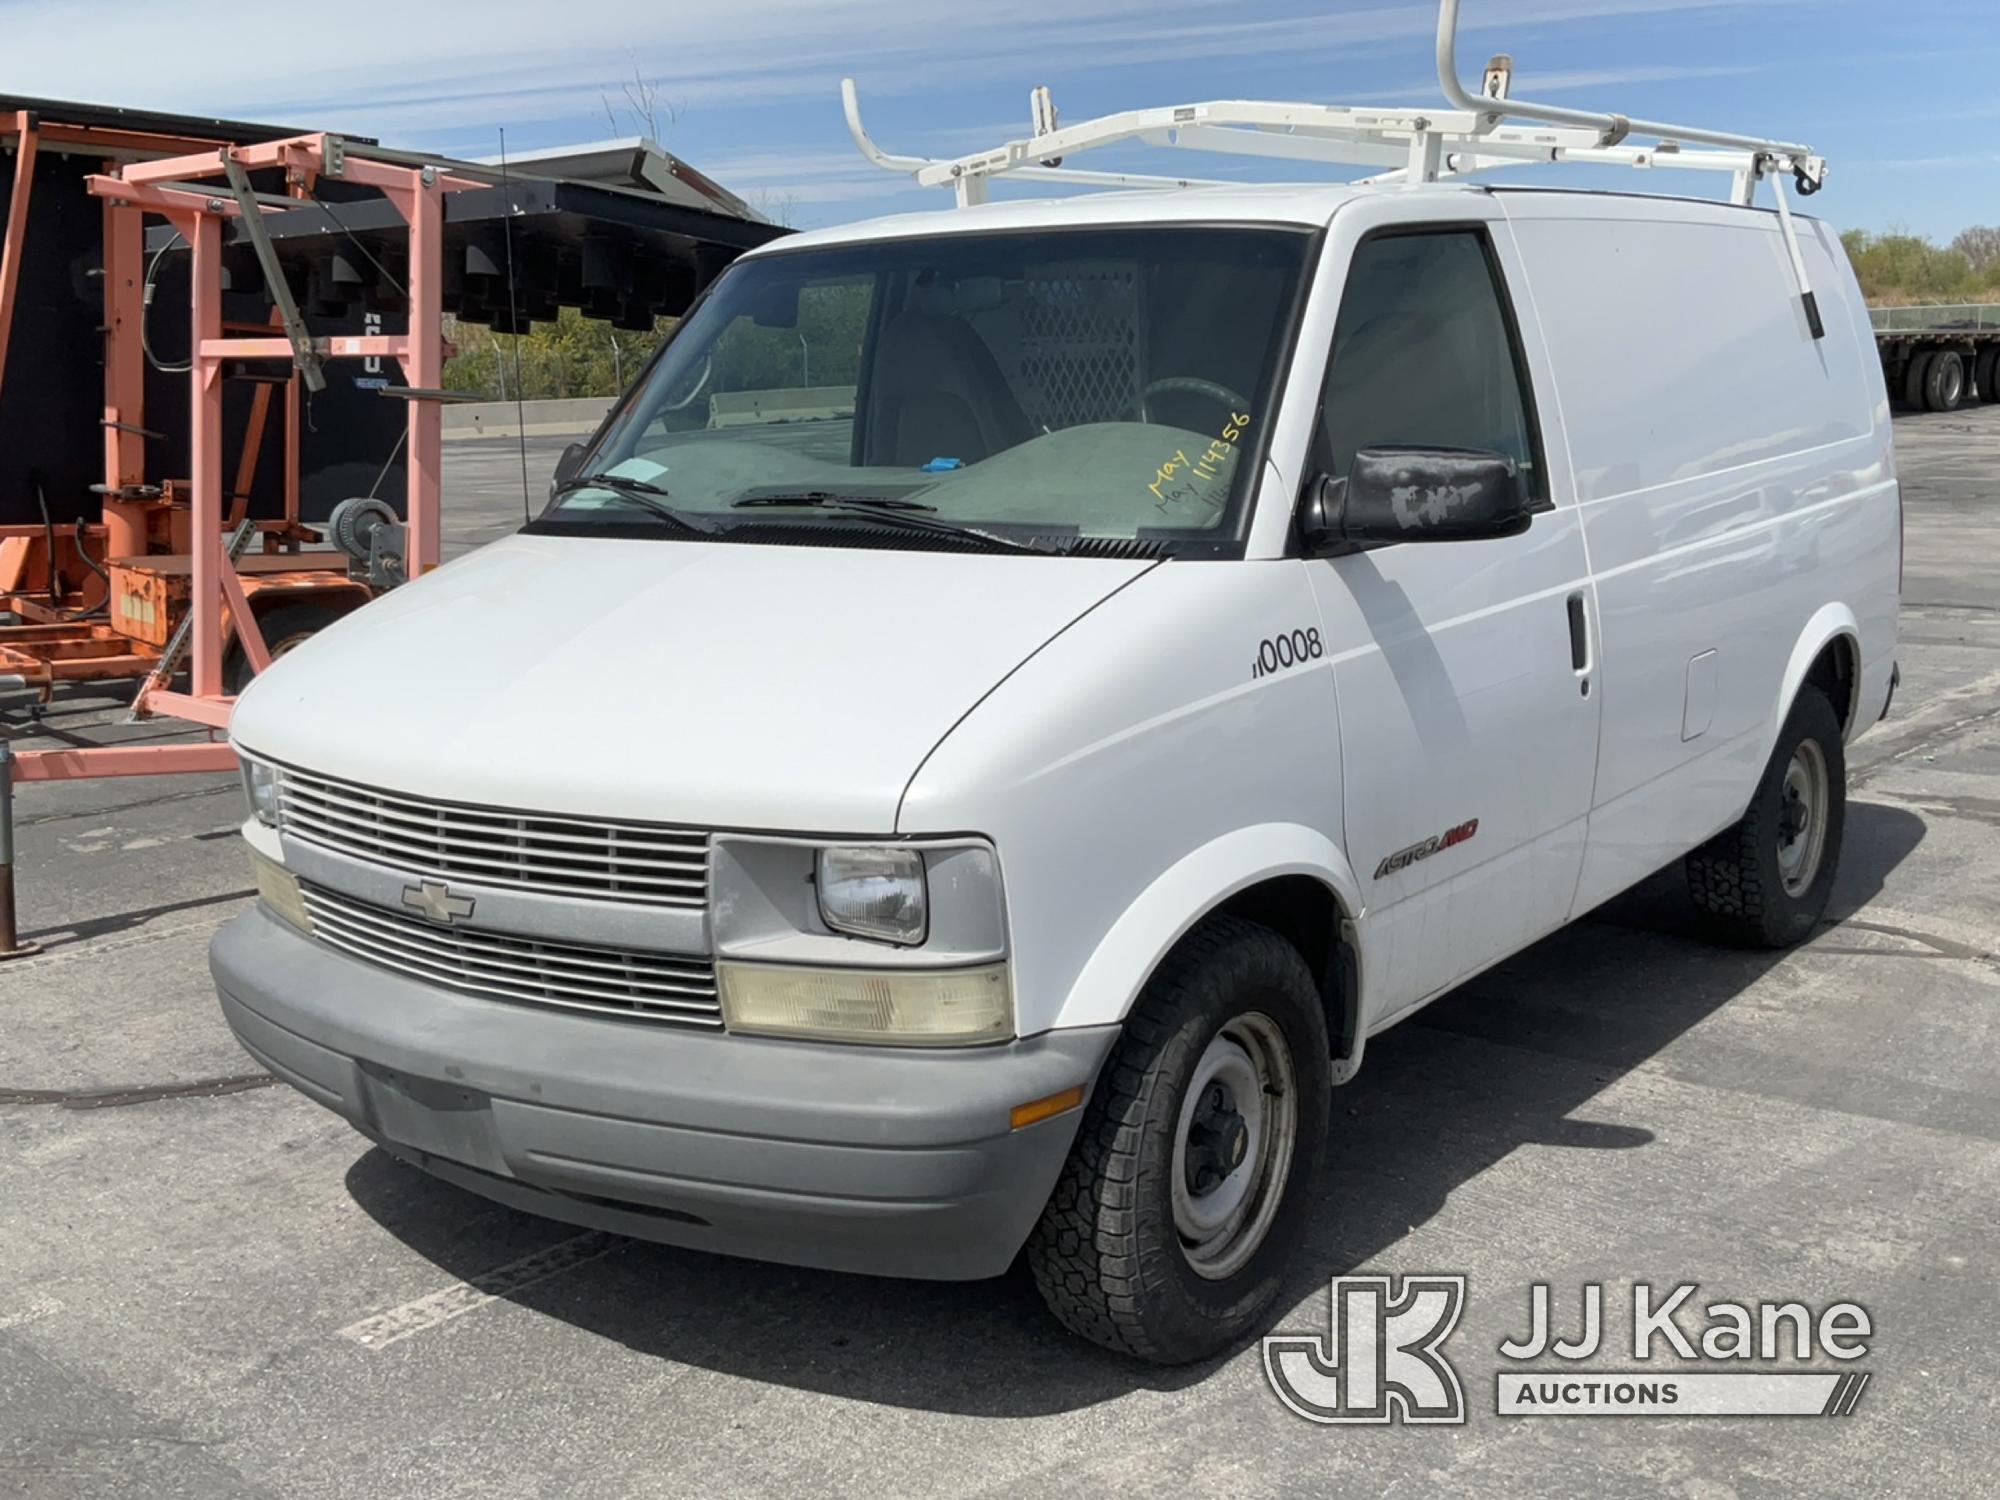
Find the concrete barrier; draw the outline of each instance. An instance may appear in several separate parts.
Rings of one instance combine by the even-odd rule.
[[[709,398],[709,427],[715,429],[738,426],[853,417],[858,389],[852,385],[718,392]]]
[[[448,441],[494,437],[565,435],[586,435],[595,429],[610,410],[615,397],[527,400],[519,409],[513,401],[445,404],[441,411],[442,437]]]

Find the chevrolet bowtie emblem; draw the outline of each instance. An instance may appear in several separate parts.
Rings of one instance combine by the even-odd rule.
[[[420,913],[433,923],[450,926],[456,919],[470,916],[475,909],[474,899],[453,895],[447,885],[437,882],[425,881],[420,884],[405,887],[402,893],[402,902],[408,908]]]

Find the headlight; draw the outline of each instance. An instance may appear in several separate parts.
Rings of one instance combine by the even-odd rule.
[[[280,865],[253,849],[249,851],[259,895],[264,905],[280,918],[301,931],[310,934],[312,930],[311,918],[304,904],[297,878]]]
[[[279,772],[274,766],[246,757],[240,757],[243,781],[251,814],[259,823],[275,828],[279,825]]]
[[[966,1045],[1003,1041],[1013,1036],[1012,1006],[1006,964],[951,970],[885,970],[829,969],[723,962],[716,967],[725,1025],[733,1032],[803,1039],[912,1045]]]
[[[821,919],[833,931],[910,946],[923,944],[928,929],[927,893],[923,855],[916,849],[889,847],[832,847],[818,851],[815,882]]]

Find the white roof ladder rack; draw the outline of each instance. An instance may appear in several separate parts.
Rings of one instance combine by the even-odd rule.
[[[1817,192],[1826,179],[1827,164],[1806,145],[1512,99],[1510,58],[1493,58],[1477,96],[1464,89],[1457,72],[1456,45],[1460,0],[1440,0],[1435,59],[1447,109],[1372,108],[1303,103],[1217,101],[1127,111],[1063,127],[1046,87],[1031,95],[1031,136],[953,159],[893,155],[876,146],[862,123],[855,85],[845,78],[841,89],[849,131],[868,160],[926,186],[951,187],[960,207],[985,202],[990,181],[1000,177],[1084,186],[1171,189],[1224,184],[1208,179],[1087,170],[1062,164],[1082,152],[1128,142],[1206,152],[1379,168],[1369,183],[1429,183],[1527,163],[1577,163],[1730,173],[1730,201],[1751,205],[1758,182],[1770,178],[1808,326],[1816,339],[1824,332],[1779,174],[1790,171],[1802,196]]]

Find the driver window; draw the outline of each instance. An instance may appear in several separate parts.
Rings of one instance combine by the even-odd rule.
[[[1415,446],[1474,449],[1504,453],[1518,462],[1529,495],[1545,494],[1525,391],[1520,355],[1483,234],[1474,229],[1385,235],[1363,242],[1355,251],[1336,326],[1316,445],[1321,470],[1345,476],[1357,450],[1373,446]]]

